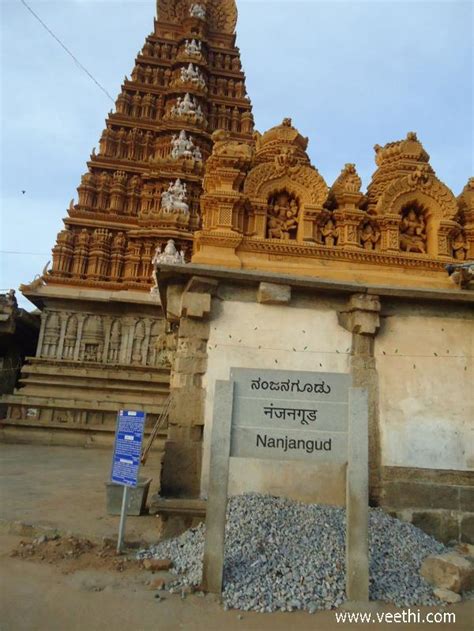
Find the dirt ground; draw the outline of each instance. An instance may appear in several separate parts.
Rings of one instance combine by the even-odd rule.
[[[303,612],[268,614],[225,611],[214,596],[201,594],[170,594],[157,588],[156,581],[171,579],[170,573],[147,570],[135,558],[135,550],[131,547],[126,555],[116,556],[114,546],[119,518],[105,515],[104,483],[110,463],[110,454],[70,448],[57,448],[20,445],[0,445],[0,631],[97,631],[109,628],[132,628],[138,631],[226,631],[243,630],[255,631],[332,630],[343,627],[361,629],[362,624],[337,624],[334,612],[322,612],[312,615]],[[445,609],[456,613],[456,624],[436,624],[434,628],[474,631],[474,600]],[[160,531],[156,517],[129,518],[134,524],[127,541],[156,540]],[[376,603],[370,605],[371,612],[398,612],[396,608]],[[427,629],[430,625],[404,624],[409,629]],[[376,624],[372,628],[384,630],[393,628],[393,624]],[[32,536],[10,534],[20,529]]]

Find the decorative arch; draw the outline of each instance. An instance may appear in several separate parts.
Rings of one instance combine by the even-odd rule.
[[[244,191],[245,196],[251,199],[258,199],[266,202],[270,196],[281,190],[285,190],[299,198],[303,207],[308,205],[321,207],[328,196],[328,188],[324,180],[317,170],[312,167],[304,165],[297,165],[283,169],[274,163],[264,163],[254,168],[248,175],[245,182]]]
[[[426,208],[428,217],[435,218],[439,221],[444,220],[454,220],[458,211],[456,199],[449,188],[432,175],[416,172],[416,173],[397,180],[386,189],[378,201],[375,212],[382,215],[388,214],[399,215],[403,207],[412,202],[417,202]]]

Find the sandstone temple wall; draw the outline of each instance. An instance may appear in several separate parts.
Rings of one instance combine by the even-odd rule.
[[[373,286],[201,266],[165,266],[160,266],[160,292],[164,300],[164,310],[177,335],[177,351],[171,367],[171,394],[174,400],[163,471],[167,492],[172,496],[207,496],[215,381],[229,378],[231,367],[351,373],[353,386],[369,390],[369,467],[370,502],[412,522],[441,539],[474,539],[473,381],[474,297],[468,290],[447,291]],[[345,497],[345,467],[233,459],[230,468],[229,493],[252,491],[295,497],[303,501],[342,505]]]

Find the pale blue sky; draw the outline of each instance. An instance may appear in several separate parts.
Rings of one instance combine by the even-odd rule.
[[[273,1],[239,0],[238,39],[258,130],[263,131],[291,115],[295,126],[310,139],[309,152],[313,162],[330,185],[346,162],[355,162],[366,187],[374,170],[373,145],[400,139],[409,131],[417,132],[439,177],[458,194],[473,171],[473,3],[459,0],[419,1]],[[112,104],[17,0],[0,0],[2,49],[1,76],[1,198],[0,251],[36,254],[0,254],[0,291],[32,279],[50,258],[49,254],[71,198],[76,196],[76,189],[92,148],[96,146]],[[115,99],[124,76],[130,74],[136,54],[153,27],[155,0],[120,1],[112,0],[26,0]]]

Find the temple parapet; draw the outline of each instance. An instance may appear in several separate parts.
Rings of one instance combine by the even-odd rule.
[[[437,177],[429,162],[429,156],[412,131],[405,140],[375,147],[377,169],[365,195],[361,190],[361,181],[354,164],[346,164],[330,189],[306,154],[307,142],[286,118],[282,124],[261,135],[255,134],[255,149],[215,133],[213,152],[206,165],[204,184],[205,193],[201,199],[203,229],[197,233],[193,262],[280,272],[292,266],[301,273],[337,279],[382,282],[398,285],[452,286],[445,271],[446,264],[473,258],[474,187],[472,178],[458,199]]]

